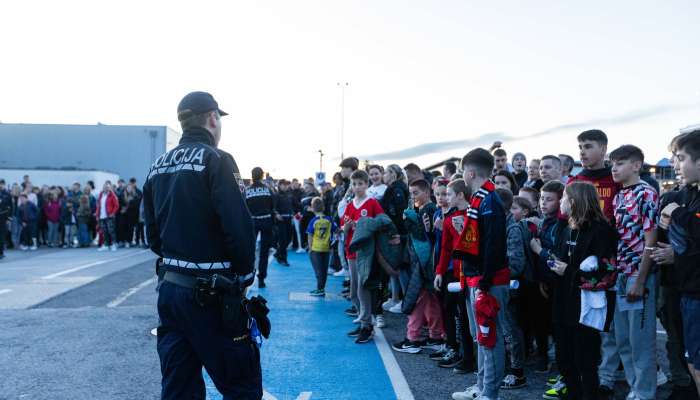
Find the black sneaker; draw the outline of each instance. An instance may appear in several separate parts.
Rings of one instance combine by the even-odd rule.
[[[448,348],[444,348],[444,349],[438,351],[432,352],[434,353],[429,354],[429,358],[434,361],[441,361],[445,355],[446,355],[449,350]]]
[[[266,287],[266,285],[263,279],[259,279],[258,282],[258,288],[262,288],[261,289]]]
[[[515,375],[509,374],[504,378],[500,387],[502,389],[507,389],[505,390],[513,389],[517,389],[526,386],[527,382],[524,376],[519,377]]]
[[[421,348],[419,342],[413,342],[406,338],[402,341],[398,343],[392,345],[392,347],[395,351],[399,352],[412,354],[416,354],[421,352]]]
[[[449,349],[441,361],[438,362],[438,367],[443,368],[454,368],[458,366],[458,365],[462,363],[462,359],[458,352],[452,349]]]
[[[323,289],[315,289],[317,290],[310,291],[309,294],[310,296],[317,297],[324,297],[325,295],[325,290]]]
[[[474,365],[474,361],[466,361],[462,360],[462,362],[456,365],[453,369],[453,373],[458,374],[465,374],[472,373],[476,371],[476,367]]]
[[[362,328],[360,327],[358,327],[352,331],[348,332],[347,335],[351,337],[355,337],[359,336],[362,330]]]
[[[367,343],[371,340],[373,333],[373,329],[372,327],[369,327],[365,328],[361,328],[361,331],[359,335],[355,341],[356,344],[362,344]]]
[[[549,361],[547,357],[540,357],[539,359],[538,357],[534,371],[537,373],[549,373],[550,371],[550,365]]]
[[[444,340],[440,339],[434,339],[428,338],[428,339],[424,341],[425,342],[421,344],[421,348],[429,350],[433,350],[437,351],[443,349],[443,348],[445,344]]]
[[[600,399],[612,399],[614,395],[614,390],[611,388],[605,385],[600,385],[598,390],[598,394]]]
[[[353,317],[357,317],[359,314],[356,308],[354,306],[345,310],[345,314],[348,316]]]
[[[695,385],[691,384],[687,386],[678,386],[674,385],[668,400],[696,400],[700,398],[698,395]]]
[[[349,288],[350,286],[350,281],[348,280],[344,280],[342,284],[343,287]]]

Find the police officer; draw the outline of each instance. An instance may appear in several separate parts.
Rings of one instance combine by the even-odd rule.
[[[252,216],[254,222],[255,232],[255,238],[260,233],[260,253],[258,259],[258,284],[259,288],[264,288],[268,265],[269,251],[273,243],[273,217],[276,212],[273,193],[267,185],[262,182],[263,176],[263,170],[259,167],[254,167],[251,173],[252,177],[252,184],[245,191],[246,202]]]
[[[162,280],[159,290],[158,309],[160,324],[157,330],[157,346],[162,372],[162,399],[205,399],[206,391],[201,371],[203,365],[225,399],[262,399],[262,383],[259,352],[246,327],[248,319],[240,312],[244,288],[252,284],[254,277],[254,248],[253,222],[242,195],[244,187],[235,162],[231,155],[217,148],[221,135],[221,117],[226,115],[211,95],[203,92],[194,92],[185,96],[178,105],[178,117],[184,132],[178,146],[162,155],[153,163],[143,189],[145,218],[149,245],[161,259],[158,269]]]

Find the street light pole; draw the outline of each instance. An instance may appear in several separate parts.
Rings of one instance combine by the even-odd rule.
[[[341,90],[341,127],[340,131],[341,149],[341,160],[344,159],[344,96],[345,90],[349,85],[348,81],[343,83],[338,82],[337,85]]]
[[[324,154],[322,150],[318,150],[318,151],[320,158],[320,167],[319,172],[323,172],[323,158]]]

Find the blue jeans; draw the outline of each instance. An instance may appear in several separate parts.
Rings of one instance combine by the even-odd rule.
[[[615,325],[615,334],[618,352],[623,363],[626,380],[636,395],[641,400],[652,400],[656,398],[656,318],[655,314],[656,308],[656,283],[656,277],[654,273],[649,273],[645,287],[649,291],[642,310],[622,311],[617,306],[614,317]],[[629,277],[624,288],[625,292],[633,285],[636,279],[635,277]],[[620,276],[618,280],[618,286],[625,284],[624,276]]]
[[[509,285],[492,286],[488,293],[495,297],[500,307],[496,319],[496,330],[497,334],[495,348],[487,348],[478,344],[478,364],[477,385],[480,390],[482,395],[494,399],[498,398],[498,392],[504,376],[505,370],[505,358],[504,329],[507,323],[505,308],[509,300]],[[475,314],[476,288],[470,288],[467,307],[472,337],[476,340],[477,339]]]
[[[87,224],[79,224],[78,227],[78,237],[79,245],[82,246],[88,246],[90,243],[90,239],[89,232]]]

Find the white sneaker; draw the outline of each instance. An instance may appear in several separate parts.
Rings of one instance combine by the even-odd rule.
[[[108,249],[108,247],[104,245],[100,247],[96,250],[99,252],[107,251]]]
[[[355,324],[359,324],[361,323],[361,319],[359,317],[355,319],[351,322]]]
[[[338,277],[342,277],[346,276],[345,270],[343,269],[340,270],[340,271],[333,273],[333,276]]]
[[[20,250],[22,251],[26,251],[30,248],[29,247],[24,245],[20,245]]]
[[[386,327],[386,323],[383,315],[377,315],[375,318],[375,326],[380,329]]]
[[[398,314],[402,313],[401,308],[402,306],[402,302],[398,302],[387,311]]]
[[[39,248],[35,245],[34,245],[32,246],[31,246],[29,250],[31,251],[35,251]]]
[[[657,387],[661,386],[667,383],[668,381],[668,379],[666,375],[661,369],[657,370]]]
[[[116,252],[117,251],[117,247],[116,245],[112,245],[110,248],[110,249],[112,252]]]
[[[128,243],[126,243],[125,246],[125,248],[129,249],[130,248],[130,244]]]
[[[479,390],[477,385],[472,385],[474,386],[469,387],[463,392],[456,392],[452,394],[452,399],[457,400],[472,400],[476,399],[480,397],[481,391]]]
[[[334,274],[337,271],[333,270],[335,269],[329,268],[327,272],[330,275]]]
[[[304,248],[300,248],[298,249],[297,249],[296,253],[299,254],[306,253],[306,250]]]
[[[630,391],[626,398],[626,400],[638,400],[638,398],[634,392],[632,391]]]
[[[388,300],[382,304],[382,309],[386,311],[390,311],[389,310],[398,303],[393,300],[394,299],[390,299]]]

